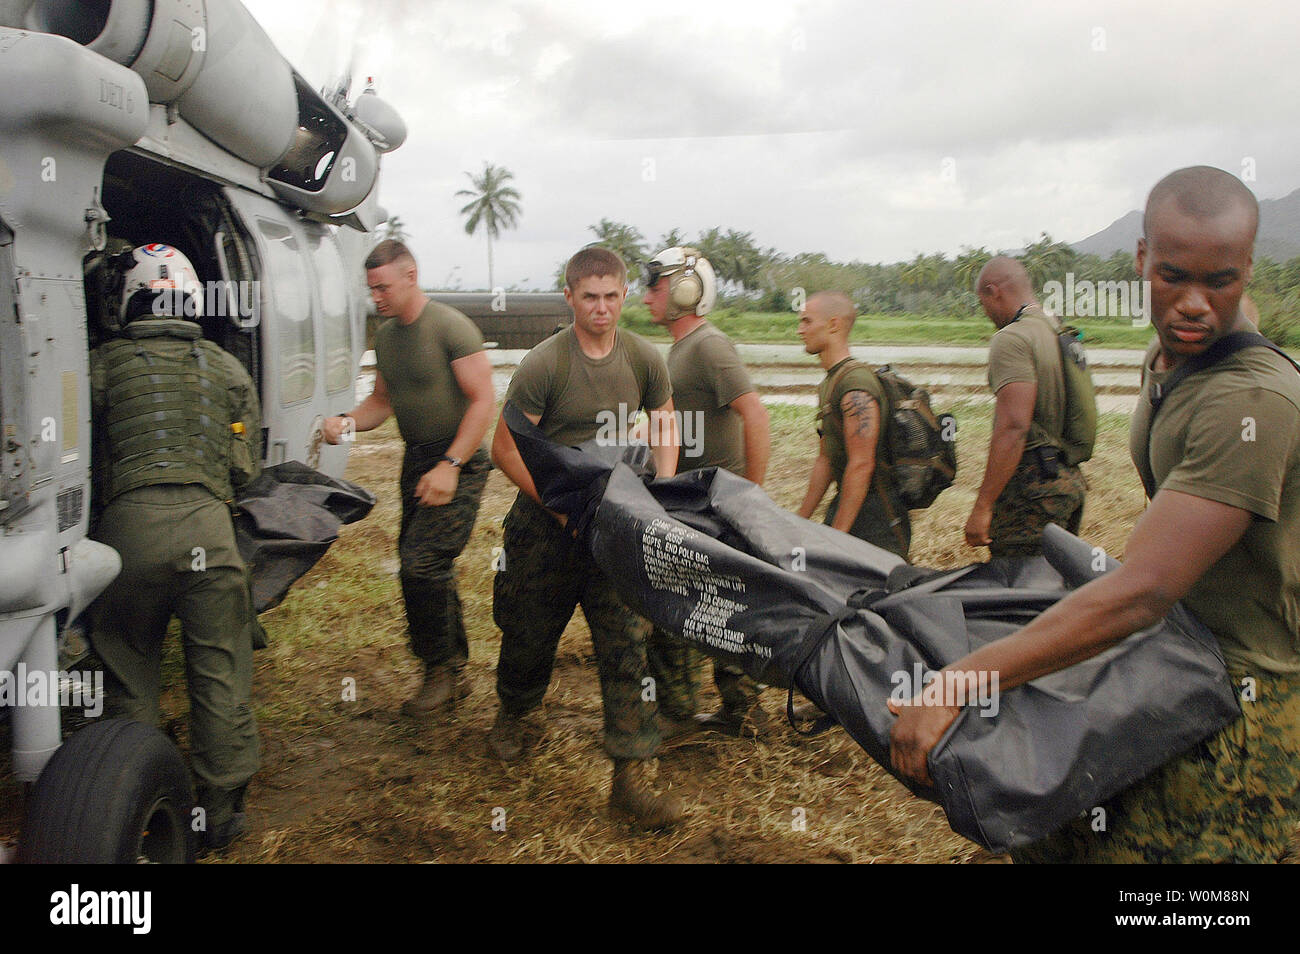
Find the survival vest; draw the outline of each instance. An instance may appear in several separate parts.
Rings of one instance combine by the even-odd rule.
[[[174,319],[145,319],[132,322],[123,331],[126,337],[107,342],[95,351],[94,362],[101,366],[103,388],[102,415],[96,422],[96,486],[100,506],[127,491],[154,484],[200,484],[225,502],[234,497],[234,487],[250,481],[258,470],[249,443],[257,436],[246,434],[237,395],[233,392],[229,356],[213,343],[202,339],[198,324]]]
[[[1094,385],[1088,370],[1086,355],[1082,342],[1082,332],[1072,326],[1057,324],[1049,319],[1048,323],[1057,337],[1060,353],[1065,396],[1062,434],[1059,439],[1059,449],[1066,464],[1072,466],[1091,458],[1095,444],[1097,428],[1097,411]],[[1031,313],[1029,317],[1039,317],[1038,313]]]
[[[909,510],[928,508],[941,492],[954,482],[957,463],[955,444],[956,422],[951,414],[936,415],[932,409],[928,392],[916,386],[886,365],[873,370],[882,385],[888,407],[881,410],[885,431],[882,445],[887,453],[877,463],[890,469],[902,501]],[[831,381],[827,393],[829,401],[833,402],[836,389],[843,377],[852,370],[869,366],[862,362],[851,360],[844,364]],[[839,418],[843,411],[836,407],[829,410]]]

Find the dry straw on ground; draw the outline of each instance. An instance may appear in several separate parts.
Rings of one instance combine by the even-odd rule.
[[[249,793],[250,833],[224,856],[234,862],[723,861],[942,862],[996,860],[950,830],[939,808],[911,796],[839,729],[810,740],[798,737],[783,724],[784,693],[766,692],[767,727],[756,741],[703,736],[662,756],[659,777],[684,796],[690,818],[676,831],[652,835],[636,833],[606,810],[610,770],[600,746],[601,707],[589,635],[579,612],[561,641],[554,680],[537,719],[531,758],[508,768],[487,755],[484,738],[495,714],[494,673],[500,640],[491,613],[492,561],[514,491],[498,471],[492,474],[474,535],[460,562],[460,585],[471,642],[472,697],[441,724],[423,727],[400,716],[399,705],[416,685],[418,666],[406,649],[394,546],[398,514],[396,479],[402,446],[392,424],[358,437],[347,476],[376,492],[379,502],[368,519],[352,527],[279,607],[262,617],[273,643],[257,656],[255,693],[263,743],[263,766]],[[981,557],[963,544],[962,529],[982,471],[989,424],[988,407],[959,407],[960,479],[930,510],[916,515],[913,560],[925,566],[959,566]],[[1085,466],[1092,486],[1082,534],[1117,557],[1143,503],[1128,457],[1126,422],[1106,416],[1095,459]],[[773,407],[774,448],[768,491],[779,504],[793,509],[802,496],[815,448],[809,409]],[[166,662],[171,686],[164,701],[172,733],[184,746],[186,697],[174,639]],[[0,840],[17,829],[18,786],[8,780],[0,791]],[[355,680],[355,701],[344,701],[348,680]]]

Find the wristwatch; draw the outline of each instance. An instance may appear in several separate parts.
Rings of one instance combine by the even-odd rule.
[[[461,458],[446,454],[444,454],[439,458],[439,462],[444,461],[448,461],[453,467],[460,468],[464,462]]]

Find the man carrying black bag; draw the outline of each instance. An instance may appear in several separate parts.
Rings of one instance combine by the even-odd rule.
[[[1162,179],[1148,196],[1136,267],[1150,286],[1150,312],[1158,337],[1145,360],[1143,390],[1132,422],[1131,449],[1152,501],[1126,544],[1124,566],[1079,589],[1012,636],[989,644],[945,669],[977,678],[995,673],[1005,690],[1091,657],[1161,618],[1179,599],[1214,632],[1241,697],[1242,717],[1102,805],[1106,825],[1098,831],[1085,819],[1014,855],[1020,861],[1183,862],[1273,862],[1283,856],[1300,820],[1300,544],[1300,374],[1289,360],[1256,340],[1233,337],[1256,330],[1239,308],[1250,275],[1259,208],[1250,190],[1227,172],[1203,166],[1179,170]],[[928,784],[928,755],[960,711],[949,698],[941,706],[924,704],[889,705],[898,718],[892,733],[891,758],[898,772]]]

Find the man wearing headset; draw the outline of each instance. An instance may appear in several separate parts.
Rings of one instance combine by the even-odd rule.
[[[655,324],[667,328],[673,339],[667,362],[683,438],[677,473],[718,466],[761,486],[770,457],[769,417],[731,340],[705,318],[716,301],[717,281],[710,263],[694,248],[672,247],[657,253],[647,266],[645,303]],[[696,716],[702,652],[656,628],[647,646],[649,670],[656,683],[661,718],[667,738],[695,730],[696,724],[732,735],[741,735],[758,698],[757,684],[735,667],[715,661],[714,678],[723,707],[711,715]]]

